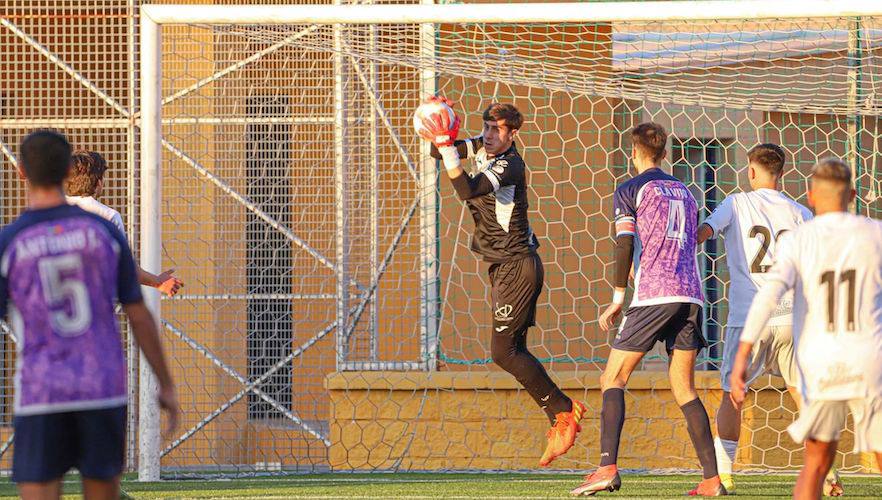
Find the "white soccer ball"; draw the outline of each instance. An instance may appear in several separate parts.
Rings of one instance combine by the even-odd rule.
[[[436,114],[447,113],[450,121],[450,127],[453,128],[456,117],[454,110],[448,105],[442,102],[428,102],[420,105],[416,110],[413,117],[413,124],[415,132],[419,135],[420,131],[424,129],[423,123],[423,119],[428,118]]]

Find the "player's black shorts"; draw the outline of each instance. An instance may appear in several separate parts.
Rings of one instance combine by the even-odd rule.
[[[14,430],[15,434],[12,479],[16,482],[45,482],[59,478],[72,468],[77,468],[83,477],[98,480],[110,480],[122,473],[124,465],[127,408],[123,406],[116,408],[21,416],[14,417]]]
[[[649,352],[657,342],[665,342],[666,351],[679,350],[694,350],[706,347],[707,343],[702,334],[702,324],[703,320],[702,309],[700,305],[689,303],[671,303],[629,308],[612,345],[614,349],[636,352]]]
[[[495,333],[500,334],[520,335],[525,334],[528,328],[535,325],[536,304],[544,285],[544,266],[537,253],[528,253],[522,258],[502,263],[497,263],[490,266],[489,273],[492,288],[491,293],[493,312],[493,327]]]

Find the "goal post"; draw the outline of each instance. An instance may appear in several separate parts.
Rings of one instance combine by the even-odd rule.
[[[161,274],[162,256],[162,223],[161,142],[162,138],[161,119],[161,47],[160,26],[151,20],[148,13],[142,11],[140,31],[140,55],[141,79],[140,108],[141,118],[140,141],[141,162],[140,185],[141,206],[140,211],[141,230],[140,247],[140,266],[149,272]],[[160,477],[160,449],[161,445],[160,412],[157,398],[159,382],[139,350],[139,392],[138,475],[140,481],[158,481]],[[162,317],[158,290],[148,290],[145,294],[145,303],[157,321]]]
[[[139,479],[158,481],[162,457],[172,457],[175,469],[228,471],[527,468],[533,457],[518,448],[547,422],[521,408],[523,395],[490,367],[488,300],[485,272],[468,250],[469,213],[441,185],[438,164],[409,128],[410,114],[424,95],[444,92],[456,100],[468,132],[480,133],[480,111],[492,99],[512,99],[529,113],[519,140],[531,177],[531,207],[547,271],[534,350],[567,390],[589,398],[610,344],[595,322],[597,308],[609,303],[611,190],[628,172],[627,129],[642,120],[657,120],[671,132],[668,167],[696,194],[705,215],[738,186],[747,150],[758,142],[780,142],[793,159],[784,190],[798,198],[804,195],[807,169],[822,155],[846,156],[855,170],[862,214],[882,216],[882,179],[876,165],[880,135],[876,98],[882,46],[882,4],[876,1],[705,1],[435,5],[429,0],[409,4],[257,5],[141,5],[140,18],[140,260],[146,270],[157,273],[168,258],[192,272],[185,297],[166,301],[160,328],[175,342],[176,376],[182,377],[194,412],[171,443],[162,443],[155,381],[145,361],[140,362]],[[657,457],[676,457],[678,468],[690,453],[675,440],[683,434],[662,403],[667,387],[650,373],[661,365],[652,355],[628,405],[671,434],[664,439],[625,442],[622,455],[636,468],[659,468],[661,462],[638,455],[642,445]],[[780,426],[791,410],[775,380],[756,392],[747,466],[787,469],[798,461]],[[728,277],[719,247],[702,252],[711,351],[701,358],[702,367],[718,368],[726,306],[723,289]],[[518,416],[513,431],[497,436],[472,421],[490,396]],[[581,445],[560,466],[580,469],[597,455],[593,445]],[[160,296],[152,290],[145,296],[149,309],[160,319]],[[478,443],[491,443],[493,457],[475,456]],[[855,459],[842,452],[837,460],[854,468]],[[279,84],[299,90],[279,93]],[[704,394],[718,390],[710,381]]]

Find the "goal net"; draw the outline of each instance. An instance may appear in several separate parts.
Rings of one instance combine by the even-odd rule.
[[[554,465],[575,470],[596,462],[599,396],[596,379],[609,351],[610,335],[597,327],[598,310],[610,301],[612,191],[629,173],[628,128],[647,119],[661,123],[672,134],[665,166],[689,186],[706,216],[727,194],[746,189],[746,151],[760,142],[779,142],[789,153],[784,191],[803,202],[808,171],[821,156],[843,156],[856,171],[859,213],[880,214],[879,129],[876,99],[880,29],[878,18],[674,20],[524,23],[516,5],[495,5],[508,22],[449,22],[381,24],[190,23],[162,25],[163,258],[194,279],[183,298],[165,304],[166,332],[177,369],[194,395],[185,415],[193,434],[169,447],[162,464],[172,467],[229,466],[322,469],[534,469],[547,422],[512,379],[494,367],[489,354],[491,311],[486,268],[467,247],[474,223],[410,128],[410,115],[424,96],[439,93],[456,102],[466,136],[481,133],[481,111],[492,101],[514,102],[528,118],[517,141],[528,166],[532,221],[546,268],[546,287],[528,344],[571,395],[588,400],[590,417],[577,447]],[[665,379],[665,355],[658,351],[647,357],[630,390],[621,465],[630,469],[695,468],[691,447]],[[778,378],[759,383],[746,413],[739,464],[751,469],[788,469],[799,465],[800,451],[783,431],[796,413]],[[721,243],[709,243],[699,256],[707,301],[704,332],[711,345],[699,358],[699,385],[708,408],[719,405],[718,372],[726,313],[727,272]],[[860,470],[861,458],[840,451],[838,466]]]
[[[527,343],[568,395],[587,401],[589,412],[576,447],[552,466],[581,470],[597,465],[600,399],[598,377],[610,350],[611,333],[600,330],[596,318],[612,297],[612,190],[630,175],[628,129],[648,119],[664,125],[671,137],[664,166],[689,186],[705,217],[728,194],[748,189],[746,152],[760,142],[777,142],[789,153],[783,190],[804,203],[807,174],[818,158],[841,155],[855,169],[857,213],[882,216],[878,83],[882,34],[881,17],[815,16],[808,7],[828,3],[805,1],[805,18],[771,7],[765,17],[710,16],[707,2],[665,2],[668,7],[607,4],[562,6],[518,4],[432,6],[411,4],[260,7],[196,6],[146,6],[141,14],[140,147],[139,195],[113,201],[141,208],[140,259],[154,271],[174,267],[187,284],[179,297],[161,300],[162,330],[185,412],[177,437],[159,444],[157,414],[142,394],[139,427],[142,474],[181,474],[211,471],[236,473],[341,470],[444,470],[535,469],[549,423],[512,378],[494,366],[490,356],[491,310],[486,266],[468,249],[473,220],[411,128],[412,112],[426,95],[441,94],[456,102],[464,137],[481,133],[481,111],[492,102],[513,102],[527,118],[516,143],[527,163],[531,220],[545,265],[545,287]],[[698,466],[680,413],[666,382],[666,356],[659,350],[648,355],[629,386],[620,465],[630,470],[693,469]],[[784,431],[796,413],[780,379],[768,376],[755,385],[746,407],[738,465],[749,470],[787,470],[800,466],[801,450]],[[726,319],[728,274],[721,241],[704,245],[699,256],[706,299],[704,333],[711,346],[698,359],[699,392],[711,415],[720,402],[719,367]],[[844,471],[864,471],[871,462],[850,452],[850,431],[846,431],[836,463]],[[2,136],[10,158],[22,132]]]

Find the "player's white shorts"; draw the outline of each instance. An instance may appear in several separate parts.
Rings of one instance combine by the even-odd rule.
[[[882,398],[866,398],[843,401],[814,401],[805,406],[800,412],[799,418],[788,427],[788,432],[795,441],[800,444],[809,438],[823,442],[829,442],[838,441],[842,431],[846,424],[847,412],[851,411],[853,417],[855,438],[854,443],[854,452],[882,452]]]
[[[798,387],[798,372],[795,364],[792,334],[792,327],[789,325],[783,326],[769,326],[767,331],[762,334],[753,346],[751,360],[746,373],[746,382],[748,386],[761,375],[766,374],[781,376],[787,385],[793,387]],[[730,392],[730,379],[739,344],[743,327],[727,327],[724,340],[722,365],[720,369],[721,379],[721,385],[724,391]]]

